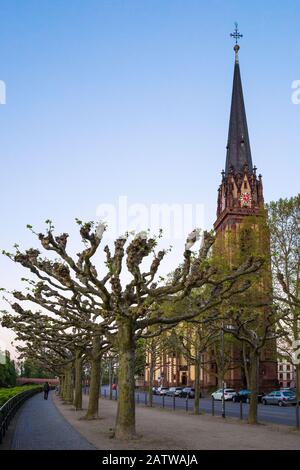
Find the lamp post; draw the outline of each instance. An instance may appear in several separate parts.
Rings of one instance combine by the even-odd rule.
[[[221,329],[221,370],[222,390],[222,417],[224,418],[226,417],[225,406],[225,397],[224,393],[225,383],[225,348],[224,333],[225,327],[229,332],[234,330],[235,328],[231,325],[224,325],[224,320],[222,320]]]
[[[221,330],[221,369],[222,393],[222,418],[225,418],[226,414],[225,413],[225,405],[224,386],[224,373],[225,363],[224,359],[225,354],[224,347],[224,321],[222,321]]]

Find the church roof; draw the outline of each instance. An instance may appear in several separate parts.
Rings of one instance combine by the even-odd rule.
[[[239,47],[237,44],[234,48],[235,52],[235,59],[233,83],[229,128],[228,137],[226,161],[225,173],[227,176],[231,168],[233,168],[234,172],[238,172],[243,173],[246,164],[251,172],[253,167],[252,161],[250,145],[245,108],[243,94],[238,54]]]

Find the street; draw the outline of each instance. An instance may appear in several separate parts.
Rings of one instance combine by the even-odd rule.
[[[260,422],[264,422],[287,425],[292,427],[296,427],[296,406],[291,406],[281,407],[274,405],[266,405],[258,404],[258,419]],[[174,407],[174,397],[153,395],[153,406],[158,407],[163,407],[171,409]],[[240,418],[240,403],[234,403],[231,401],[226,401],[225,408],[226,416]],[[188,401],[184,398],[175,397],[175,409],[188,409],[189,411],[193,411],[194,399],[188,399]],[[209,398],[202,398],[200,401],[200,412],[204,412],[208,414],[212,414],[212,400]],[[145,405],[148,401],[148,393],[146,392],[136,391],[135,396],[137,404]],[[215,416],[221,416],[221,401],[215,401],[214,404]],[[242,406],[243,414],[243,419],[247,419],[249,405],[244,402]],[[102,396],[108,397],[108,386],[102,386]],[[115,391],[113,391],[113,397],[115,400]]]

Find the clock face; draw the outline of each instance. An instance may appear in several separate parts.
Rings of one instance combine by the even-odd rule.
[[[240,198],[241,204],[242,206],[246,206],[250,205],[251,201],[251,195],[247,192],[245,192],[241,194]]]

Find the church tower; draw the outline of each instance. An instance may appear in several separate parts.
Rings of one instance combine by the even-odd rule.
[[[262,237],[262,232],[258,235],[265,219],[262,177],[260,173],[257,177],[257,168],[253,166],[241,78],[239,59],[239,53],[240,47],[237,40],[242,36],[238,31],[236,23],[235,33],[231,34],[237,42],[234,47],[235,57],[232,94],[230,115],[225,168],[222,172],[221,183],[218,190],[217,209],[217,218],[214,224],[214,228],[217,236],[216,243],[221,249],[222,256],[231,263],[232,252],[241,250],[243,229],[246,225],[254,220],[263,222],[261,224],[255,222],[252,226],[259,240],[258,247],[260,254],[267,255],[270,249],[269,244],[269,236]],[[273,388],[277,380],[276,345],[275,341],[262,351],[259,372],[261,389]],[[226,379],[228,386],[239,387],[244,385],[243,374],[240,367],[234,368]],[[268,292],[270,296],[271,286],[271,268],[269,263],[262,278],[260,288],[262,292]],[[232,350],[231,355],[233,364],[240,360],[240,351]],[[228,248],[227,244],[228,234],[235,242],[234,248]]]
[[[264,204],[263,193],[262,176],[256,174],[257,167],[253,166],[244,101],[238,53],[240,48],[238,44],[234,45],[235,57],[233,84],[230,116],[225,171],[222,171],[222,180],[218,191],[217,214],[217,219],[214,226],[217,233],[240,222],[245,216],[257,214],[259,213]],[[238,34],[237,29],[235,34]]]

